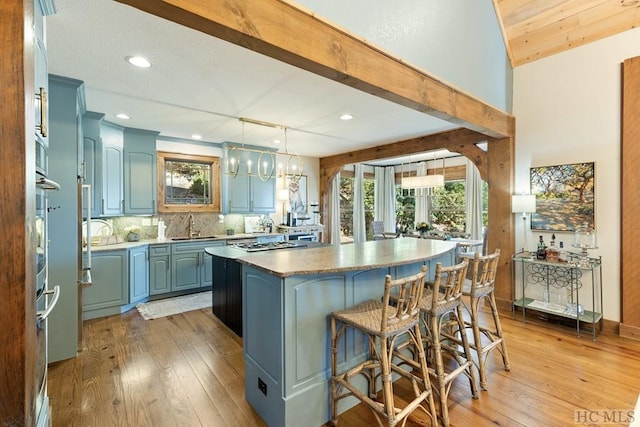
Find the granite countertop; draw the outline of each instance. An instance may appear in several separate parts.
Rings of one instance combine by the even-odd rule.
[[[315,274],[381,268],[407,264],[430,259],[455,250],[457,244],[453,242],[434,240],[401,238],[376,241],[370,241],[358,244],[330,245],[315,247],[247,253],[233,248],[228,249],[242,254],[234,258],[242,263],[281,277],[303,274]],[[206,248],[207,253],[213,250],[218,250],[223,248]]]

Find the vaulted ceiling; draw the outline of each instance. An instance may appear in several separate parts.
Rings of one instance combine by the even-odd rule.
[[[493,0],[506,44],[510,60],[513,67],[527,63],[640,26],[640,0]]]
[[[208,142],[234,141],[273,147],[273,139],[284,139],[282,150],[315,157],[324,157],[421,137],[458,128],[461,124],[442,116],[428,114],[375,96],[369,91],[357,90],[340,83],[192,30],[111,0],[55,0],[57,13],[47,18],[49,72],[84,81],[88,109],[105,113],[106,119],[122,126],[156,130],[163,136],[187,139],[197,132]],[[492,0],[500,23],[511,62],[514,67],[633,28],[640,23],[640,0]],[[150,55],[154,66],[148,70],[134,69],[122,59],[134,53]],[[279,124],[289,130],[283,134],[281,128],[246,125],[238,121],[240,117]],[[344,122],[337,117],[345,111],[355,116],[355,120]],[[219,2],[229,9],[234,3],[250,4],[245,0]],[[115,115],[118,111],[132,116],[129,120],[118,119]],[[212,3],[192,0],[195,5]]]

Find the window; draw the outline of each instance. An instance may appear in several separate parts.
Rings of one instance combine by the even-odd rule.
[[[158,152],[158,175],[159,179],[158,198],[159,202],[158,212],[220,212],[220,162],[218,157],[213,157],[162,152]]]
[[[450,232],[464,232],[466,225],[465,181],[445,182],[444,187],[436,188],[432,189],[431,206],[431,222],[433,226],[443,231]]]
[[[432,189],[432,195],[430,200],[431,212],[429,223],[440,230],[448,232],[465,231],[466,225],[465,181],[446,181],[444,187]],[[398,228],[403,231],[412,230],[415,225],[415,190],[406,190],[397,185],[396,190],[396,215]],[[487,183],[483,181],[482,186],[482,225],[487,226],[488,210],[488,190]]]
[[[353,189],[354,181],[353,172],[342,171],[340,181],[340,229],[343,242],[352,241],[353,235]],[[371,222],[373,221],[374,213],[374,180],[372,174],[365,174],[364,185],[365,226],[367,240],[372,240]]]

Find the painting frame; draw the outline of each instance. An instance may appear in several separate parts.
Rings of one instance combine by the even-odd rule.
[[[287,212],[307,213],[308,207],[308,183],[306,175],[290,175],[286,175],[286,187],[288,191],[287,208]]]
[[[531,229],[552,232],[573,232],[585,223],[595,230],[595,162],[583,162],[548,166],[530,167],[530,193],[536,196],[536,212],[531,214]]]

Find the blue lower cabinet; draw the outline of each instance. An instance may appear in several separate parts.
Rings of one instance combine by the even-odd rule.
[[[149,284],[148,253],[148,246],[141,246],[129,250],[129,300],[131,304],[141,300],[148,298],[150,293]]]
[[[82,290],[82,308],[84,320],[121,313],[121,306],[129,304],[128,255],[128,250],[121,250],[93,252],[91,259],[91,268],[92,284]]]
[[[171,245],[153,245],[149,247],[149,270],[150,292],[150,296],[158,295],[171,292]]]
[[[196,289],[212,286],[213,278],[212,271],[213,269],[211,256],[205,254],[204,248],[214,246],[224,246],[226,241],[202,242],[174,243],[171,248],[171,291],[178,291]]]

